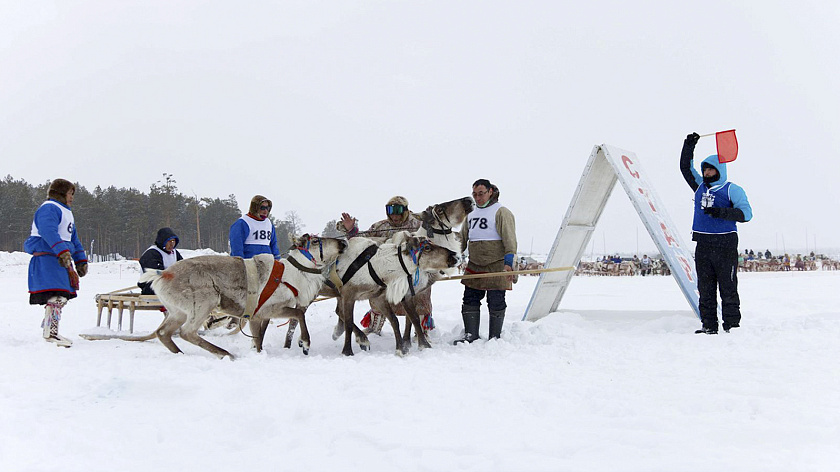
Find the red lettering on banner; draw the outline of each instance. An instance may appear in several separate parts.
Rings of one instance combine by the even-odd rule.
[[[664,223],[660,221],[660,226],[662,230],[663,235],[665,238],[669,246],[673,246],[679,248],[680,246],[670,233],[670,230],[666,227]]]
[[[694,280],[692,274],[691,268],[687,260],[682,256],[678,256],[678,260],[680,263],[689,281],[693,282]]]
[[[625,155],[622,155],[622,162],[627,169],[629,171],[630,175],[636,178],[640,178],[640,174],[635,170],[630,167],[634,164],[633,163],[630,159],[630,158]]]
[[[644,189],[640,188],[638,188],[639,193],[643,195],[645,198],[651,209],[655,214],[657,211],[655,207],[648,191]]]

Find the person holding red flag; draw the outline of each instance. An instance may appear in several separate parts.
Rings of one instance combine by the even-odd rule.
[[[702,328],[695,333],[718,334],[717,301],[717,289],[720,288],[723,328],[726,332],[741,325],[740,302],[737,287],[738,247],[737,223],[743,223],[751,220],[753,215],[751,207],[743,188],[727,180],[727,165],[720,162],[717,153],[708,157],[701,163],[702,174],[697,172],[693,165],[694,150],[700,135],[693,133],[686,137],[681,153],[680,170],[687,183],[695,193],[692,240],[696,242],[695,261],[698,277],[699,305]]]

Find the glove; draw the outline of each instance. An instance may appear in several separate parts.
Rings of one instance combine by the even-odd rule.
[[[80,286],[79,281],[79,276],[76,271],[71,268],[68,271],[68,273],[70,284],[73,289],[78,290]]]
[[[83,277],[87,274],[88,270],[88,263],[86,262],[76,263],[76,270],[79,276],[79,277]]]
[[[717,207],[708,207],[704,209],[704,213],[714,218],[717,218],[739,222],[743,223],[745,220],[743,211],[737,208]]]
[[[687,136],[685,142],[687,144],[691,144],[692,146],[696,145],[699,140],[700,136],[695,132],[688,135]]]
[[[71,255],[69,251],[61,252],[58,256],[60,265],[65,268],[71,268],[72,266],[72,259]]]

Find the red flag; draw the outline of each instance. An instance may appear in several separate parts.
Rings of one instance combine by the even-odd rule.
[[[720,163],[727,163],[736,160],[738,152],[738,144],[734,128],[733,130],[723,131],[715,133],[718,158]]]

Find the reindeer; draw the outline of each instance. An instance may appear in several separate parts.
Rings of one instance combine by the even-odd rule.
[[[247,261],[237,257],[210,255],[181,260],[164,271],[149,271],[141,276],[140,281],[152,283],[152,287],[167,311],[165,319],[148,339],[155,335],[173,354],[182,352],[172,340],[172,336],[179,328],[181,338],[221,357],[234,357],[231,353],[201,338],[197,332],[214,310],[231,316],[249,318],[257,350],[261,351],[264,328],[272,318],[292,318],[301,325],[301,347],[305,355],[309,353],[310,339],[304,315],[307,308],[318,294],[325,281],[322,271],[339,257],[348,245],[343,240],[305,235],[297,239],[288,256],[276,262],[270,254],[260,254]],[[308,250],[314,246],[319,249],[313,253]]]
[[[394,313],[396,305],[402,304],[410,321],[418,332],[418,344],[421,349],[431,347],[420,325],[420,318],[411,302],[406,299],[427,288],[440,277],[440,271],[455,267],[457,260],[453,251],[433,244],[427,238],[414,236],[407,232],[401,232],[382,244],[367,238],[358,237],[350,239],[348,249],[342,257],[342,261],[337,272],[343,284],[340,288],[337,311],[344,326],[345,342],[342,353],[349,356],[353,354],[351,343],[351,334],[356,333],[357,339],[361,338],[360,344],[367,345],[366,335],[354,325],[353,308],[356,301],[385,297],[389,308],[383,311],[394,330],[397,355],[403,355],[408,351],[400,334],[399,322]]]
[[[422,227],[411,236],[425,238],[437,246],[446,248],[457,254],[461,251],[457,233],[452,230],[464,222],[466,217],[473,209],[473,201],[469,196],[429,206],[417,215]],[[396,304],[390,303],[383,292],[369,298],[372,308],[379,313],[390,313],[400,316],[407,315],[410,309],[416,310],[412,295],[424,290],[416,290],[400,303]],[[331,337],[335,340],[345,333],[345,316],[341,312],[343,303],[341,299],[344,294],[339,287],[334,285],[322,291],[321,295],[338,297],[336,312],[338,320]],[[407,322],[403,336],[403,344],[398,345],[398,355],[404,355],[411,343],[411,329],[414,323]],[[351,328],[362,350],[367,350],[369,343],[367,336],[354,322]],[[290,347],[296,325],[291,319],[286,336],[286,348]],[[386,242],[385,238],[365,238],[372,244],[381,244]],[[395,237],[405,238],[405,232],[399,232],[386,241],[391,243]],[[395,337],[399,337],[398,320],[397,329],[394,333]],[[423,347],[431,346],[426,338]],[[350,258],[349,253],[341,258],[345,260]],[[351,242],[358,238],[351,238]]]

